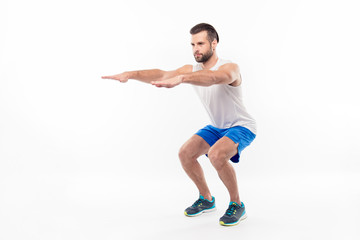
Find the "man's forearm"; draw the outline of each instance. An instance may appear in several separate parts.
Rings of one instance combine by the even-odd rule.
[[[133,79],[148,83],[149,83],[152,81],[160,80],[162,79],[164,75],[164,71],[163,71],[159,69],[152,69],[148,70],[143,70],[133,71],[125,72],[129,74],[129,79]]]
[[[230,77],[231,78],[228,74],[222,73],[217,72],[209,70],[203,70],[199,71],[186,74],[184,74],[180,76],[182,83],[187,83],[200,86],[210,86],[216,84],[227,83],[231,81]]]

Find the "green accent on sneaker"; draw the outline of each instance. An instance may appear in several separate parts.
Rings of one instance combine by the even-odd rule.
[[[204,197],[200,195],[199,199],[195,201],[193,205],[187,208],[184,212],[185,215],[190,217],[197,216],[205,212],[210,212],[216,210],[215,203],[215,199],[216,198],[212,197],[212,201],[210,201],[206,199],[204,199]]]
[[[224,215],[220,218],[219,223],[224,226],[230,226],[237,225],[239,222],[247,217],[244,204],[241,201],[241,205],[235,202],[230,202],[229,206]]]

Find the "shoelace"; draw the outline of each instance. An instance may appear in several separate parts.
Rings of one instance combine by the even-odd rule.
[[[229,216],[233,215],[237,208],[237,206],[235,205],[230,205],[226,212],[226,215],[230,215]]]
[[[198,206],[202,203],[202,199],[198,198],[200,199],[196,200],[192,206],[193,207],[197,207]]]

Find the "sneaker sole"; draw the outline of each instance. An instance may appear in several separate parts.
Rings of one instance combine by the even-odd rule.
[[[233,226],[239,224],[240,222],[241,221],[247,218],[246,212],[237,222],[229,223],[225,223],[222,221],[218,222],[221,224],[219,225],[226,226]]]
[[[200,215],[204,213],[211,212],[216,210],[216,207],[210,209],[206,209],[202,211],[195,214],[189,214],[186,212],[184,212],[185,215],[189,217],[195,217]]]

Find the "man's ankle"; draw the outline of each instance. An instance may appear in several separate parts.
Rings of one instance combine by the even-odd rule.
[[[230,202],[234,202],[240,205],[241,205],[241,203],[240,199],[238,199],[234,198],[236,199],[231,199]]]
[[[203,196],[205,200],[207,200],[211,202],[213,199],[211,195],[211,194],[207,195],[201,195]]]

